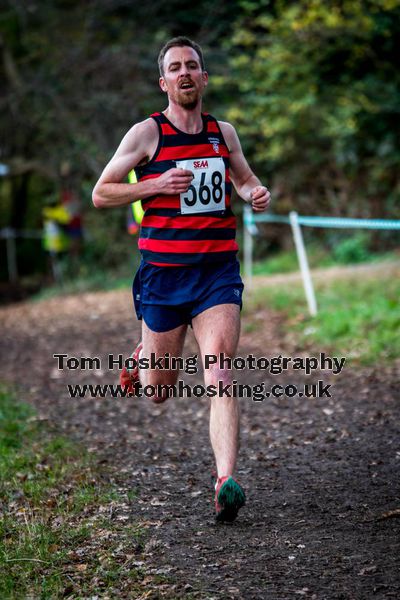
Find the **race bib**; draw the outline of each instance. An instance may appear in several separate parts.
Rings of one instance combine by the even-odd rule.
[[[221,211],[225,209],[225,165],[222,157],[212,157],[210,158],[181,160],[176,162],[176,167],[189,170],[194,174],[194,178],[186,193],[180,193],[180,200],[181,214],[200,213],[214,211]]]

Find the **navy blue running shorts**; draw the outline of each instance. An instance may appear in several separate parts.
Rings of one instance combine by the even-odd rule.
[[[240,274],[239,261],[207,263],[200,265],[177,267],[160,267],[142,261],[133,283],[133,296],[135,308],[138,319],[143,319],[148,327],[154,332],[165,332],[184,324],[191,324],[193,318],[207,309],[220,304],[234,304],[242,306],[243,283]]]

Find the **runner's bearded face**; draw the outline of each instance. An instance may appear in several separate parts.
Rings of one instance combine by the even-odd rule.
[[[171,47],[164,56],[164,74],[160,79],[160,85],[162,90],[168,94],[169,101],[178,105],[188,110],[193,110],[198,104],[208,80],[208,74],[202,71],[198,54],[192,47]]]

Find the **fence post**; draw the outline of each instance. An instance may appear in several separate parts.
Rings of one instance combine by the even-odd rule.
[[[311,316],[315,316],[317,313],[317,305],[313,285],[309,268],[308,261],[301,229],[298,220],[298,213],[292,210],[289,215],[295,246],[303,280],[303,284],[306,296],[309,310]]]

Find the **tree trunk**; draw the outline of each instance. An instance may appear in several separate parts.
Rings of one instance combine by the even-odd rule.
[[[10,222],[10,226],[15,229],[22,229],[24,225],[27,209],[28,192],[30,173],[26,172],[18,176],[12,177],[11,183],[12,205],[12,209]]]

